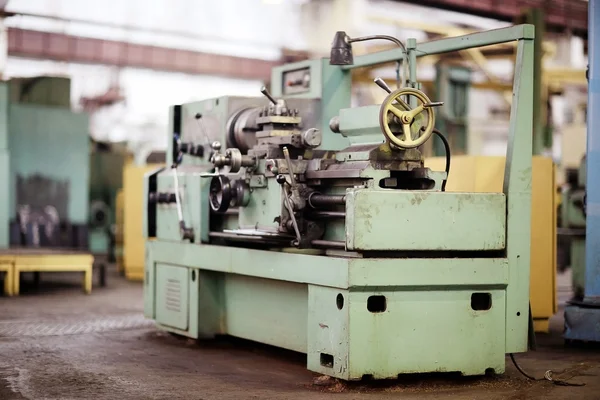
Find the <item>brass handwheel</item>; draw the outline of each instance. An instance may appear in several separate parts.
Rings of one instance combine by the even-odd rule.
[[[380,109],[380,126],[387,140],[395,147],[403,149],[410,149],[418,147],[425,143],[432,135],[435,123],[435,119],[433,107],[443,105],[439,102],[433,104],[428,97],[422,91],[412,88],[401,88],[390,93],[383,102]],[[422,103],[412,110],[401,98],[404,96],[414,96]],[[427,118],[422,122],[422,126],[412,126],[416,119],[425,109],[427,112]],[[402,128],[402,132],[394,133],[390,127],[390,123],[400,124]],[[403,136],[402,139],[397,136]]]

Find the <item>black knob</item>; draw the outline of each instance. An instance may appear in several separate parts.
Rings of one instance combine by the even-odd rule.
[[[199,145],[198,145],[196,146],[195,146],[194,150],[191,154],[197,157],[203,157],[204,153],[204,147]]]
[[[285,182],[286,184],[286,179],[285,175],[281,174],[280,174],[276,176],[276,180],[278,184],[283,185]]]
[[[213,211],[221,213],[227,211],[231,203],[233,196],[233,192],[231,184],[229,179],[226,176],[220,175],[212,178],[210,185],[209,200],[211,208]]]
[[[175,193],[158,193],[157,200],[158,203],[161,204],[175,203],[176,202],[176,198]]]
[[[181,143],[179,146],[179,151],[182,153],[187,154],[198,157],[203,157],[204,153],[204,147],[200,145],[195,145],[192,143]]]
[[[152,203],[157,203],[161,204],[174,203],[176,202],[176,198],[175,193],[157,192],[151,192],[149,195],[149,202]]]

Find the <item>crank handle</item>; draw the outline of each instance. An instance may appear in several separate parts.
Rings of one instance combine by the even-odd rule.
[[[374,83],[385,91],[389,94],[391,94],[392,90],[391,89],[383,79],[379,77],[378,77],[374,79]]]
[[[405,120],[405,123],[409,123],[413,121],[411,120],[414,118],[425,109],[430,108],[442,106],[445,103],[441,102],[431,102],[420,105],[412,110],[407,112],[406,114],[409,118]]]

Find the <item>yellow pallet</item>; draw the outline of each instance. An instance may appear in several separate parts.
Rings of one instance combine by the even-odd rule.
[[[5,281],[5,292],[8,295],[18,295],[20,292],[20,272],[84,272],[83,289],[86,294],[90,294],[92,290],[92,282],[94,257],[90,254],[77,252],[48,249],[27,249],[11,249],[3,250],[0,254],[0,270],[7,271],[7,278]]]

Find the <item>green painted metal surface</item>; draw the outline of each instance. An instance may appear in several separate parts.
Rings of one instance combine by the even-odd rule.
[[[246,276],[234,274],[227,274],[225,280],[225,325],[227,334],[300,352],[305,352],[307,344],[307,323],[308,309],[307,294],[308,290],[307,285],[278,280],[253,278]]]
[[[208,200],[208,190],[210,183],[211,175],[205,176],[191,169],[191,172],[187,166],[177,168],[178,179],[180,187],[182,210],[184,217],[186,221],[192,221],[191,226],[197,234],[195,236],[195,243],[207,242],[208,238],[208,215],[209,211]],[[176,208],[174,204],[157,205],[160,212],[161,219],[157,226],[157,238],[169,240],[179,240],[181,236],[178,217]],[[167,168],[158,175],[158,190],[164,192],[174,192],[175,188],[174,169]]]
[[[232,247],[228,247],[224,250],[223,246],[211,245],[193,246],[185,243],[160,240],[147,242],[147,249],[152,255],[149,262],[175,263],[179,265],[206,270],[222,272],[301,283],[309,283],[339,287],[348,287],[348,271],[346,267],[349,259],[343,258],[290,253],[275,251],[263,251]],[[153,279],[151,269],[148,279]]]
[[[421,258],[359,258],[337,257],[228,247],[226,253],[222,252],[222,246],[214,245],[193,246],[186,243],[161,240],[155,240],[146,242],[147,265],[151,266],[157,263],[172,263],[206,271],[230,273],[255,277],[342,288],[371,285],[376,286],[418,287],[482,285],[502,287],[508,285],[509,267],[506,258],[428,258],[425,264]],[[154,272],[152,268],[147,268],[147,283],[154,280]],[[148,302],[146,311],[151,314],[152,302]],[[390,276],[396,280],[390,281]]]
[[[543,101],[544,97],[542,92],[543,58],[544,53],[543,44],[545,33],[545,19],[544,10],[540,8],[529,8],[524,11],[521,16],[517,18],[519,23],[524,23],[531,24],[535,27],[536,37],[534,40],[534,54],[533,97],[533,154],[536,155],[542,154],[545,149],[552,148],[552,136],[548,118],[545,120],[541,117],[545,114],[541,111],[549,106]]]
[[[346,199],[346,247],[350,250],[415,250],[422,251],[426,250],[441,251],[472,250],[484,251],[493,250],[501,250],[505,248],[505,220],[506,200],[504,194],[486,193],[452,193],[416,191],[366,190],[354,189],[348,191]]]
[[[9,223],[10,219],[9,212],[9,203],[8,199],[10,194],[9,187],[10,189],[10,167],[9,154],[5,149],[0,149],[0,248],[5,248],[9,246]]]
[[[307,353],[309,369],[346,379],[358,379],[368,373],[379,379],[393,377],[399,372],[460,371],[466,374],[482,374],[490,367],[500,374],[504,369],[504,350],[505,292],[508,281],[508,267],[505,259],[486,258],[472,259],[432,259],[425,262],[419,258],[388,259],[343,258],[284,253],[229,247],[225,255],[218,246],[205,245],[196,246],[164,241],[153,241],[146,243],[152,255],[147,266],[148,276],[144,284],[146,290],[155,284],[157,296],[153,304],[146,295],[145,313],[166,328],[191,337],[211,336],[215,334],[228,334]],[[180,287],[193,272],[198,270],[200,293],[206,301],[199,303],[203,309],[190,311],[190,324],[199,315],[198,330],[184,328],[184,317],[172,311],[171,318],[177,316],[177,322],[161,323],[158,316],[163,310],[165,298],[157,295],[174,285],[173,281],[182,280]],[[489,293],[493,306],[488,310],[473,310],[471,300],[472,293]],[[385,311],[373,312],[367,308],[370,296],[386,296]],[[162,262],[163,259],[176,260],[188,273]],[[332,355],[334,362],[333,368],[322,360],[321,354]],[[440,339],[436,328],[444,324],[445,335]],[[475,360],[463,355],[480,354]]]
[[[401,291],[381,289],[343,292],[330,288],[309,286],[309,302],[311,309],[308,325],[309,335],[308,366],[311,370],[346,379],[359,379],[365,374],[377,379],[393,378],[399,370],[407,373],[460,371],[466,375],[482,374],[491,367],[498,374],[504,371],[504,310],[505,294],[503,290],[485,290],[491,297],[494,307],[485,311],[475,311],[470,308],[472,290],[420,290]],[[369,309],[369,300],[385,296],[385,303],[376,309]],[[444,326],[443,336],[438,331],[440,324]],[[466,357],[465,354],[477,354],[477,357]]]
[[[271,179],[266,181],[268,185],[267,190],[256,190],[250,198],[248,206],[239,210],[239,224],[236,228],[245,229],[259,227],[268,230],[274,230],[278,227],[275,219],[281,212],[280,206],[282,199],[281,187],[275,180]]]
[[[89,208],[89,124],[87,115],[74,113],[67,109],[25,104],[9,104],[9,133],[11,183],[10,216],[16,215],[16,194],[18,178],[27,179],[39,176],[53,182],[59,182],[68,184],[68,200],[66,210],[67,215],[61,217],[75,224],[87,224]]]
[[[8,86],[5,82],[0,82],[0,150],[8,150],[8,97],[9,94],[8,90]]]
[[[451,37],[417,44],[415,55],[419,57],[444,53],[497,44],[523,40],[533,40],[535,35],[535,29],[533,25],[524,24],[505,28],[474,33],[458,37]],[[353,65],[341,66],[341,69],[347,70],[383,64],[403,59],[404,57],[402,50],[398,49],[389,50],[355,57]]]
[[[190,304],[189,291],[189,285],[191,281],[188,276],[192,273],[188,268],[159,263],[156,267],[156,278],[161,284],[156,286],[156,321],[160,324],[181,330],[187,330],[189,322],[189,314],[188,305]]]
[[[458,371],[466,375],[483,374],[490,369],[503,373],[506,353],[527,351],[529,287],[530,227],[531,197],[533,27],[519,26],[412,46],[410,58],[517,40],[517,61],[503,194],[452,193],[378,188],[379,180],[390,176],[390,171],[364,167],[345,190],[346,211],[338,210],[340,222],[327,222],[326,239],[346,242],[344,250],[252,249],[251,241],[223,246],[218,237],[208,235],[208,229],[217,234],[246,225],[272,223],[271,217],[280,214],[281,197],[280,188],[268,186],[252,193],[256,198],[250,206],[218,216],[207,211],[207,189],[201,182],[210,178],[204,165],[186,163],[178,168],[184,220],[197,231],[195,243],[182,242],[174,205],[157,205],[157,237],[148,241],[144,289],[144,314],[167,330],[194,338],[226,333],[307,353],[308,369],[344,379],[358,379],[368,374],[376,378],[392,378],[401,373],[447,371]],[[318,125],[324,129],[323,148],[335,150],[349,140],[328,130],[329,119],[350,105],[350,69],[399,59],[397,50],[357,57],[353,66],[329,66],[326,58],[275,68],[271,85],[274,97],[283,94],[283,73],[309,67],[315,80],[308,90],[289,97],[321,99]],[[226,121],[225,99],[183,105],[187,119],[196,111],[220,116],[215,121]],[[167,288],[179,281],[179,300],[185,287],[189,297],[188,309],[168,310]],[[376,125],[372,108],[367,122],[357,118],[343,130],[365,133]],[[172,171],[165,170],[158,175],[159,191],[173,190]],[[183,137],[203,134],[196,120],[182,127]],[[223,137],[224,129],[203,118],[207,130]],[[349,150],[335,160],[350,164]],[[340,188],[323,186],[327,194]],[[367,150],[353,152],[361,158]],[[459,254],[451,250],[469,250]]]
[[[362,107],[341,109],[339,112],[339,122],[341,135],[348,137],[351,144],[362,143],[381,143],[385,140],[383,139],[379,122],[380,105],[373,105]]]
[[[319,148],[330,150],[340,150],[348,146],[349,141],[342,136],[331,131],[329,127],[329,121],[338,115],[340,109],[351,107],[351,75],[348,71],[329,65],[329,59],[319,59],[317,60],[309,60],[273,68],[271,80],[272,94],[276,97],[281,97],[283,93],[283,80],[284,72],[309,68],[311,75],[311,83],[309,92],[285,96],[290,98],[320,99],[321,109],[321,118],[320,129],[323,134],[323,140]]]
[[[529,38],[518,41],[515,74],[513,86],[513,101],[511,107],[507,156],[504,178],[503,191],[507,198],[507,257],[510,268],[506,302],[506,353],[525,352],[528,348],[527,334],[522,334],[528,330],[530,271],[530,254],[531,218],[532,127],[533,83],[533,26],[525,25],[525,33],[530,32]]]
[[[66,77],[46,76],[38,76],[40,77],[14,78],[8,81],[10,97],[9,102],[16,104],[22,104],[39,105],[63,108],[68,109],[71,107],[71,79]]]

